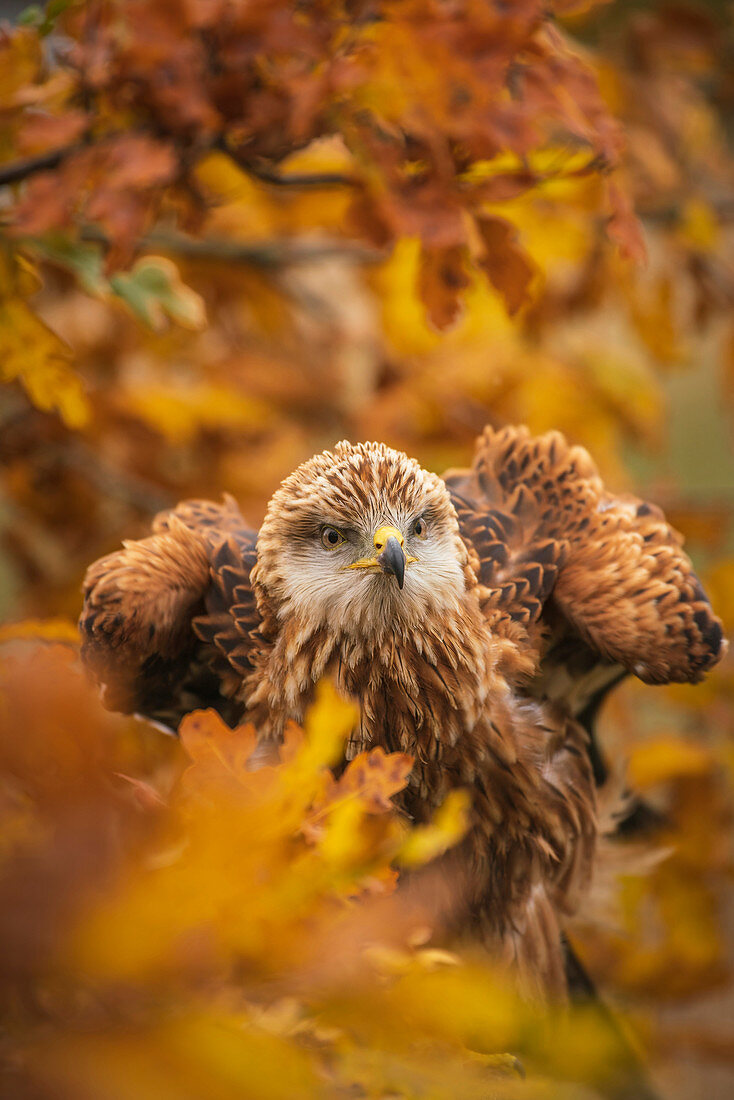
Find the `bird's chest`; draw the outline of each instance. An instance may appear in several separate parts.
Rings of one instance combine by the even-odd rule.
[[[473,709],[466,705],[467,685],[457,683],[456,673],[448,667],[443,669],[426,661],[402,656],[387,667],[381,662],[366,662],[348,670],[341,662],[332,670],[341,690],[355,699],[360,708],[360,721],[347,746],[347,757],[351,759],[360,752],[379,746],[387,752],[403,752],[415,759],[407,789],[400,801],[413,817],[421,819],[428,817],[454,787],[470,782],[475,771],[472,748]]]

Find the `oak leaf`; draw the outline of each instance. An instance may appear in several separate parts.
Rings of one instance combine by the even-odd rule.
[[[128,305],[135,315],[152,329],[159,331],[166,327],[167,317],[187,328],[195,330],[203,328],[206,323],[206,312],[203,300],[199,294],[183,284],[176,266],[171,260],[161,256],[147,256],[140,259],[129,272],[117,273],[110,278],[110,284],[115,294]]]
[[[476,220],[485,251],[478,261],[492,284],[504,299],[509,313],[513,315],[524,305],[530,301],[530,289],[536,274],[535,266],[530,258],[517,243],[517,231],[511,223],[499,217],[479,216]]]
[[[368,752],[362,752],[350,762],[344,774],[337,783],[332,797],[341,798],[356,796],[369,812],[386,812],[393,808],[391,797],[404,788],[413,764],[413,758],[403,753],[395,752],[386,754],[379,746]]]
[[[423,248],[421,256],[419,279],[419,292],[431,321],[440,330],[446,329],[456,321],[461,312],[461,292],[471,283],[466,268],[469,251],[459,246],[450,246],[445,248]]]

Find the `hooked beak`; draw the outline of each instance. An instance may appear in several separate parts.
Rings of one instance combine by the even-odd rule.
[[[392,535],[387,540],[384,550],[378,555],[377,560],[384,573],[390,573],[395,576],[399,588],[403,589],[406,560],[406,556],[403,547],[396,537]]]
[[[379,528],[374,534],[373,541],[375,552],[375,557],[362,559],[346,567],[350,569],[367,569],[373,572],[378,570],[384,573],[393,575],[397,581],[399,588],[403,589],[406,565],[419,560],[414,557],[406,555],[404,548],[404,537],[397,527],[386,525]]]

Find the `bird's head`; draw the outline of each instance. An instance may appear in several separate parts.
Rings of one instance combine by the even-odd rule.
[[[294,618],[310,632],[325,627],[341,637],[378,636],[400,629],[418,629],[434,617],[456,610],[465,588],[466,549],[459,533],[457,517],[444,482],[404,454],[380,444],[341,444],[312,458],[287,477],[271,500],[258,539],[257,585],[266,593],[279,619]]]

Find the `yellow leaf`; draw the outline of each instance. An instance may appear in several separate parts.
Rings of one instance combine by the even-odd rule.
[[[0,382],[20,381],[33,404],[43,411],[57,410],[66,424],[72,428],[82,427],[88,422],[91,410],[80,379],[69,366],[70,351],[57,335],[37,317],[21,297],[12,297],[0,302]]]
[[[705,586],[716,612],[723,620],[726,631],[734,631],[734,557],[727,557],[706,573]]]
[[[70,643],[75,645],[79,643],[79,632],[76,623],[60,618],[49,619],[27,619],[17,622],[0,625],[0,643],[19,640],[35,640]]]
[[[674,296],[674,285],[671,278],[664,276],[651,281],[639,279],[623,283],[622,289],[626,296],[631,318],[640,336],[655,357],[664,362],[671,362],[681,358],[684,350],[680,332],[680,324]]]
[[[713,763],[710,749],[678,738],[666,737],[642,744],[633,749],[628,764],[628,774],[631,787],[642,789],[682,777],[704,775],[710,771]]]
[[[685,204],[678,230],[678,235],[683,244],[694,251],[702,253],[711,253],[716,249],[720,236],[719,224],[716,216],[710,205],[702,200],[693,198]]]
[[[337,760],[345,739],[358,723],[359,717],[359,709],[355,703],[338,694],[330,680],[322,679],[317,686],[315,700],[307,713],[304,724],[307,737],[303,752],[307,754],[310,762],[317,762],[324,766],[328,766]]]
[[[331,173],[349,174],[354,168],[354,159],[347,148],[341,135],[329,135],[313,141],[301,149],[297,149],[280,162],[279,173],[285,176],[296,173],[305,175],[310,173],[316,175]]]
[[[21,99],[40,71],[43,60],[42,46],[37,35],[29,28],[16,28],[11,32],[8,28],[0,39],[0,100],[5,110]]]
[[[361,826],[364,810],[359,801],[347,800],[330,811],[328,826],[319,845],[319,853],[333,868],[348,868],[360,860],[365,848],[365,842],[361,832]]]
[[[383,326],[388,342],[399,355],[416,357],[442,351],[455,360],[457,352],[465,354],[467,346],[481,346],[483,362],[490,358],[484,350],[488,340],[497,339],[508,341],[515,339],[513,324],[506,311],[499,295],[490,288],[484,278],[474,277],[462,293],[462,313],[456,324],[444,333],[437,332],[427,318],[425,306],[419,295],[421,243],[415,238],[403,238],[397,242],[389,259],[372,270],[369,277],[381,301]]]
[[[424,864],[439,855],[458,842],[465,833],[469,823],[470,797],[467,791],[459,789],[451,791],[428,825],[417,826],[408,834],[399,851],[398,858],[401,864],[410,867]]]
[[[268,420],[269,411],[264,403],[228,385],[202,382],[191,384],[179,384],[174,382],[166,385],[158,384],[139,385],[121,394],[121,402],[172,444],[190,443],[202,429],[227,430],[260,427]]]

